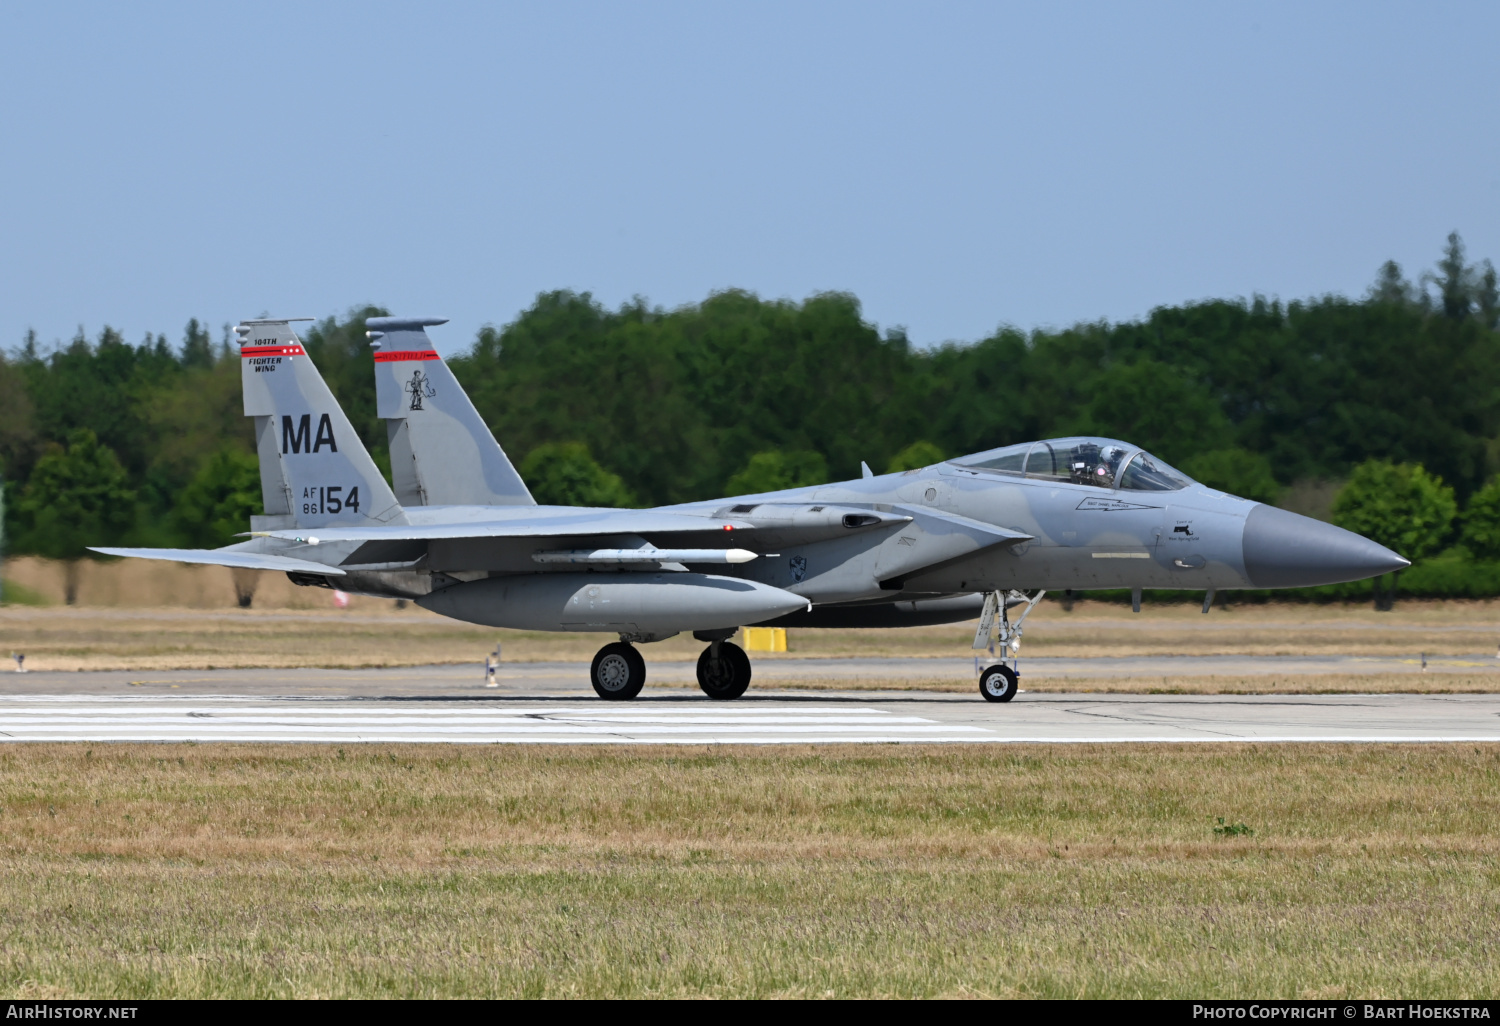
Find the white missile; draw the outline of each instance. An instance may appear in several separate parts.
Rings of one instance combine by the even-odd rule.
[[[615,548],[604,549],[544,551],[532,554],[533,561],[543,564],[629,564],[652,563],[709,563],[742,564],[758,558],[758,554],[742,548],[720,549],[660,549],[648,547],[627,549]]]

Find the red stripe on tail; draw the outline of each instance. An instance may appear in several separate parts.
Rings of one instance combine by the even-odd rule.
[[[280,356],[291,356],[306,355],[304,348],[299,345],[274,345],[270,346],[249,346],[241,348],[241,357]]]
[[[401,350],[389,352],[378,352],[373,355],[376,363],[436,360],[440,358],[434,350],[421,351]]]

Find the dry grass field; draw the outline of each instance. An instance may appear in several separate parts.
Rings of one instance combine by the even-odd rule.
[[[0,748],[0,991],[9,997],[298,996],[1284,996],[1352,997],[1489,996],[1500,986],[1500,745],[1288,746],[854,747],[831,749],[725,749],[324,746],[35,745]]]
[[[87,744],[0,746],[0,993],[10,997],[295,996],[1483,996],[1500,986],[1500,745],[665,748]],[[362,597],[334,610],[329,593],[265,574],[250,610],[237,609],[228,571],[121,563],[85,566],[78,607],[62,607],[59,567],[18,559],[5,575],[53,604],[0,606],[0,655],[23,650],[32,669],[366,666],[478,663],[498,640],[508,662],[589,659],[600,638],[488,630]],[[1032,618],[1023,655],[1288,654],[1489,656],[1500,639],[1500,603],[1402,603],[1394,615],[1338,606],[1152,606],[1136,617],[1120,606],[1078,601],[1070,612],[1046,602]],[[1482,673],[1025,680],[1031,690],[1223,692],[1496,690],[1500,682]],[[899,631],[792,631],[790,659],[842,656],[969,656],[970,625]],[[694,659],[701,646],[683,637],[650,646],[653,661]],[[811,678],[801,687],[878,688],[890,681]],[[935,679],[914,687],[968,691],[971,683]]]

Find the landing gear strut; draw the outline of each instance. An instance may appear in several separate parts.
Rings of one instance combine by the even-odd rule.
[[[712,699],[730,700],[742,696],[749,686],[751,678],[751,664],[749,658],[741,648],[729,641],[713,641],[701,654],[697,663],[697,677],[701,690]]]
[[[592,663],[590,677],[593,688],[603,700],[627,700],[635,698],[644,686],[646,671],[644,660],[633,646],[625,642],[615,642],[600,648]]]
[[[1001,662],[986,668],[979,677],[979,691],[985,699],[992,702],[1009,702],[1016,696],[1019,683],[1019,650],[1024,621],[1030,612],[1045,594],[1044,589],[1029,597],[1021,592],[1013,590],[1007,593],[991,592],[987,597],[973,644],[975,650],[988,648],[994,654],[994,639],[999,641]],[[1025,609],[1013,624],[1009,617],[1009,608],[1014,605],[1024,605]],[[1012,665],[1004,663],[1008,656]]]

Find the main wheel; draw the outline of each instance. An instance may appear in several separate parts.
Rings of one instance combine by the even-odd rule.
[[[603,646],[595,656],[591,666],[591,683],[598,696],[607,700],[629,700],[637,696],[644,686],[646,671],[644,660],[633,646],[623,641]]]
[[[744,694],[751,681],[751,663],[744,651],[732,643],[726,641],[712,644],[702,652],[697,663],[697,677],[701,690],[711,698],[721,700],[735,699]]]
[[[996,664],[984,670],[979,679],[979,691],[985,699],[992,702],[1010,702],[1018,691],[1018,677],[1014,670],[1002,664]]]

